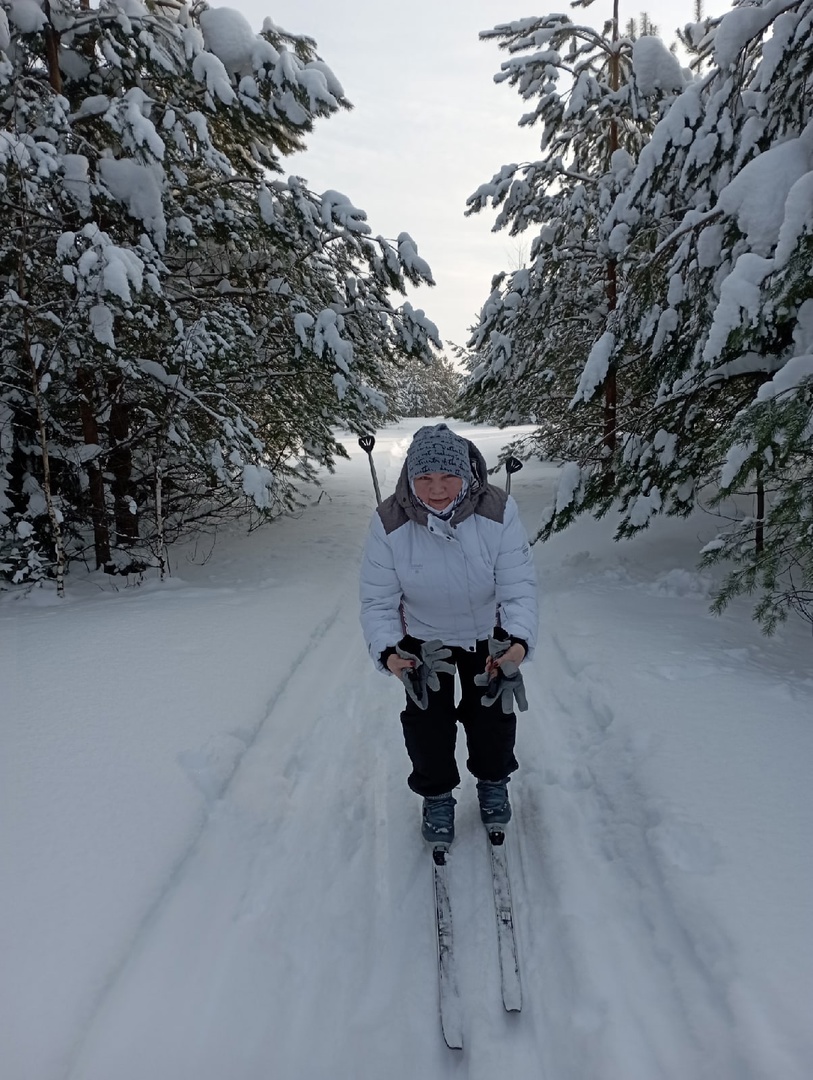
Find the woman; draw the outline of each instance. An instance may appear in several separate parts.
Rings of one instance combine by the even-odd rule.
[[[403,680],[407,695],[401,719],[412,771],[407,784],[424,798],[422,836],[436,847],[449,847],[454,837],[454,789],[461,781],[454,756],[458,719],[467,737],[469,771],[475,776],[482,820],[490,831],[499,834],[512,816],[507,787],[511,773],[518,767],[514,752],[516,721],[512,701],[527,709],[519,666],[533,651],[537,627],[536,581],[529,545],[514,500],[501,489],[489,486],[484,458],[472,443],[442,425],[421,428],[413,438],[394,495],[384,501],[373,518],[365,547],[361,575],[361,623],[369,651],[377,667]],[[455,706],[455,668],[460,681],[461,699]]]

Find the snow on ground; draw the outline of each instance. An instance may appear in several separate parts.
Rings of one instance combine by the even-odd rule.
[[[520,769],[511,786],[517,818],[508,841],[525,993],[520,1017],[502,1012],[487,857],[470,777],[458,792],[458,836],[450,868],[467,1046],[460,1056],[444,1047],[439,1028],[429,860],[420,840],[418,800],[406,789],[398,684],[372,670],[357,627],[356,572],[373,501],[367,458],[348,439],[352,457],[326,478],[322,500],[264,530],[179,553],[172,581],[109,592],[75,576],[64,604],[43,593],[0,604],[0,856],[4,870],[0,907],[0,1056],[3,1080],[412,1080],[415,1076],[483,1080],[802,1080],[812,1075],[813,877],[808,840],[813,831],[813,685],[810,637],[798,623],[765,641],[740,603],[718,620],[707,613],[710,578],[691,570],[699,543],[715,534],[714,520],[660,521],[632,543],[612,544],[612,523],[584,521],[537,549],[543,622],[538,657],[525,668],[531,710],[520,718]],[[529,531],[555,486],[556,468],[535,462],[512,479]],[[415,420],[381,432],[375,454],[383,491],[392,490]],[[477,441],[492,464],[509,433],[455,424]]]

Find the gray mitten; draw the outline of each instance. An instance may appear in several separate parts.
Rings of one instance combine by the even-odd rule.
[[[503,713],[507,715],[512,712],[515,699],[518,711],[527,711],[528,707],[523,680],[518,664],[507,661],[498,668],[492,677],[488,671],[474,677],[475,685],[486,687],[481,702],[488,708],[500,698]],[[503,655],[512,645],[511,641],[501,641],[494,638],[489,638],[489,653],[493,660]]]
[[[428,705],[428,690],[437,691],[440,687],[438,673],[454,674],[454,666],[444,661],[451,655],[451,651],[438,639],[420,644],[419,655],[404,648],[400,644],[396,646],[396,653],[399,657],[415,661],[412,669],[404,669],[400,676],[405,686],[408,695],[420,709],[425,710]]]

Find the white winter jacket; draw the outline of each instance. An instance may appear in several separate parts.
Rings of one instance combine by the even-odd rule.
[[[383,502],[373,518],[364,551],[360,581],[361,623],[368,649],[378,669],[385,671],[379,655],[407,634],[422,640],[440,639],[444,644],[474,650],[477,641],[488,638],[496,625],[528,643],[528,655],[532,656],[537,634],[536,575],[528,541],[514,498],[487,483],[487,470],[480,452],[469,442],[473,478],[469,492],[448,521],[433,516],[412,494],[404,465],[395,494]]]

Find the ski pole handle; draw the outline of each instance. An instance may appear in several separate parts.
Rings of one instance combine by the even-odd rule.
[[[513,456],[509,456],[505,461],[506,477],[506,485],[505,489],[507,493],[510,493],[511,487],[511,476],[523,468],[523,462],[519,459]]]
[[[370,466],[371,474],[377,503],[380,507],[382,501],[375,467],[372,455],[372,451],[375,445],[375,438],[371,435],[359,437],[358,442],[359,446],[367,453]]]

